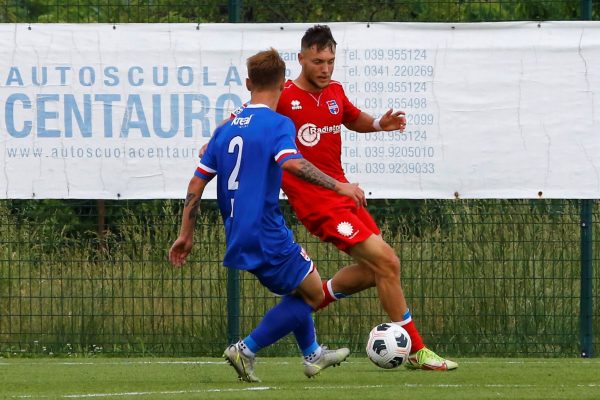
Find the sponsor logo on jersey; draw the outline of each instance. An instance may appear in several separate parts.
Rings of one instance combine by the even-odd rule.
[[[231,125],[234,126],[238,126],[242,128],[249,126],[251,119],[253,116],[253,114],[247,117],[236,117],[232,120]]]
[[[291,101],[291,109],[294,110],[302,110],[302,107],[299,100],[295,100],[295,99]]]
[[[352,236],[354,232],[354,228],[351,223],[344,221],[345,222],[340,222],[337,226],[337,230],[339,234],[346,237],[350,237]]]
[[[326,103],[328,107],[331,114],[336,115],[339,113],[339,108],[335,100],[327,100]]]
[[[333,134],[337,134],[341,133],[341,125],[337,124],[338,125],[325,126],[320,128],[312,123],[306,123],[298,129],[297,137],[299,142],[303,145],[309,147],[315,146],[320,140],[321,134],[325,134],[329,133]]]

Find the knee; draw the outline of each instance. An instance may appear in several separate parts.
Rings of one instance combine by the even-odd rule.
[[[321,286],[320,290],[315,293],[314,303],[313,308],[317,308],[325,299],[325,294],[322,287]]]
[[[322,304],[325,298],[325,294],[322,288],[322,287],[318,289],[320,290],[315,290],[312,292],[307,296],[303,296],[305,302],[315,310]]]
[[[389,279],[400,280],[400,261],[396,254],[392,251],[382,254],[376,261],[376,265],[374,269],[374,273],[378,279]]]

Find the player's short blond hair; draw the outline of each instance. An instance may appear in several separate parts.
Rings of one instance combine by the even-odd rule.
[[[248,58],[247,61],[248,76],[255,89],[269,89],[276,88],[285,78],[285,71],[286,67],[285,62],[274,48],[272,48],[260,52]]]

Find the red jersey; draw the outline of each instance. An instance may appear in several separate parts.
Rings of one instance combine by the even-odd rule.
[[[319,93],[312,93],[297,87],[292,80],[287,80],[278,104],[277,112],[291,118],[296,128],[296,145],[304,157],[325,173],[341,182],[347,182],[341,163],[341,129],[343,124],[351,122],[357,119],[361,111],[350,102],[346,96],[342,85],[336,81],[331,81],[329,85]],[[332,205],[328,200],[345,201],[343,196],[338,195],[330,190],[306,182],[284,171],[282,186],[299,219],[314,210],[320,204]],[[353,201],[346,197],[346,201]]]

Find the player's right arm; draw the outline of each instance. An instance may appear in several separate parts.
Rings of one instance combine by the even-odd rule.
[[[366,206],[366,198],[363,190],[356,184],[346,183],[335,180],[320,170],[309,161],[303,158],[291,158],[282,163],[281,166],[284,170],[310,183],[332,190],[341,195],[349,197],[356,203],[357,207]]]
[[[173,244],[170,249],[168,257],[172,265],[179,267],[185,263],[187,257],[191,252],[193,244],[193,235],[196,221],[200,207],[200,202],[205,187],[208,181],[197,176],[193,176],[189,183],[185,200],[181,225],[180,232],[178,237]]]
[[[219,152],[214,147],[218,147],[215,140],[220,130],[217,129],[207,149],[202,161],[199,162],[193,176],[188,185],[186,199],[185,199],[181,225],[179,236],[173,244],[168,255],[169,260],[174,266],[178,267],[184,264],[186,259],[192,250],[193,242],[193,236],[196,220],[199,212],[200,202],[204,190],[209,181],[217,175],[217,162],[215,152]]]

